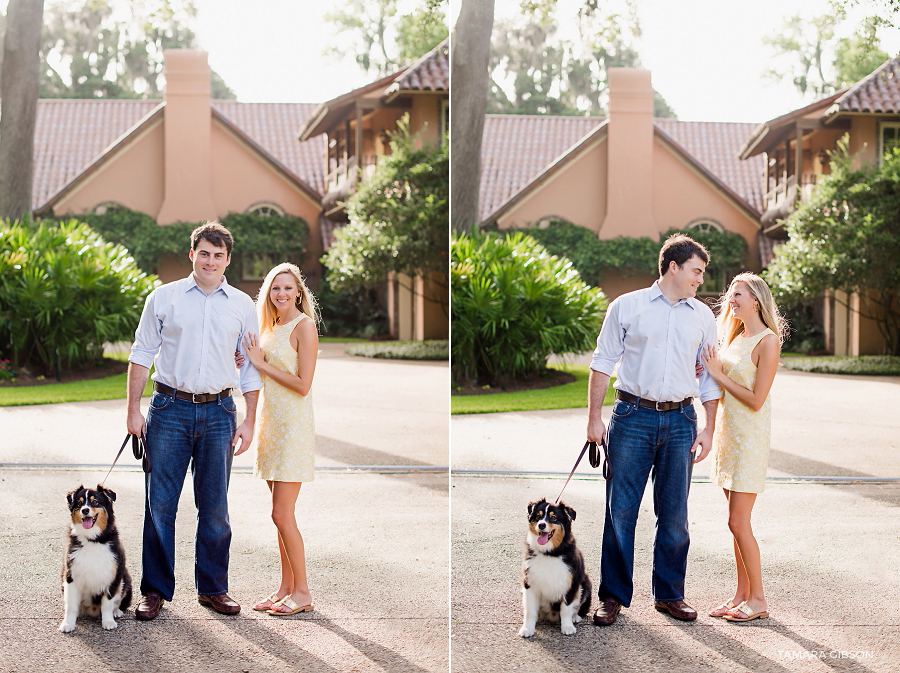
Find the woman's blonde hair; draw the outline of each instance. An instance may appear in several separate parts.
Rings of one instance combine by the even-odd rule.
[[[746,272],[734,277],[728,289],[722,296],[717,304],[718,314],[717,322],[719,339],[723,348],[728,346],[736,337],[744,331],[743,322],[734,316],[729,301],[736,283],[741,282],[746,285],[750,293],[758,302],[760,318],[766,326],[773,331],[781,344],[785,341],[787,334],[787,323],[780,313],[767,284],[764,280],[754,273]]]
[[[311,318],[317,326],[321,319],[316,299],[307,287],[301,271],[295,264],[286,262],[278,265],[269,271],[257,295],[256,303],[260,334],[271,330],[277,320],[277,311],[269,296],[272,285],[277,276],[284,273],[290,273],[294,278],[301,293],[296,302],[297,308],[304,314]]]

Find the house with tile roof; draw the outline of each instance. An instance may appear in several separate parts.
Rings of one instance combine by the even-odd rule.
[[[37,216],[80,214],[124,207],[151,215],[161,226],[175,222],[221,218],[231,212],[257,212],[295,215],[306,221],[310,232],[301,266],[314,289],[322,275],[320,260],[341,220],[334,189],[349,174],[352,152],[358,124],[350,122],[351,133],[336,150],[325,130],[336,113],[363,108],[364,154],[376,161],[384,128],[372,126],[372,117],[384,118],[383,127],[407,110],[413,122],[436,135],[448,112],[434,99],[430,109],[415,98],[423,91],[447,91],[446,48],[442,62],[433,52],[411,66],[362,89],[324,104],[275,104],[247,103],[210,99],[210,72],[205,51],[169,50],[165,51],[165,100],[39,100],[36,119],[33,209]],[[399,338],[415,338],[440,331],[436,326],[425,329],[426,311],[415,312],[410,298],[405,321],[395,332]],[[161,259],[157,272],[165,282],[188,275],[191,267],[186,257]],[[251,264],[243,264],[245,277],[228,279],[254,296],[261,280]]]
[[[763,159],[761,225],[767,239],[776,243],[785,240],[784,219],[813,194],[820,177],[829,173],[829,151],[836,149],[836,142],[846,134],[849,142],[849,150],[859,163],[876,164],[888,149],[900,146],[900,59],[894,58],[887,61],[872,73],[855,84],[811,104],[785,114],[758,126],[740,148],[740,158],[748,162]],[[837,291],[827,293],[821,303],[821,314],[826,336],[826,349],[837,355],[881,354],[884,349],[884,340],[875,322],[860,314],[860,295]]]
[[[755,125],[747,124],[692,122],[652,118],[653,96],[649,71],[629,68],[612,68],[609,74],[608,118],[496,115],[487,115],[483,133],[480,205],[482,225],[494,224],[501,229],[524,227],[558,217],[590,229],[603,239],[646,236],[655,240],[671,228],[695,228],[734,232],[745,238],[748,246],[747,269],[759,272],[771,251],[761,235],[763,157],[740,161],[736,154]],[[653,276],[616,277],[608,272],[601,285],[609,298],[651,284]],[[720,293],[727,279],[718,279],[718,286],[710,280],[700,290],[713,294]]]
[[[396,130],[398,121],[408,114],[410,132],[415,134],[418,147],[443,142],[449,126],[449,37],[434,49],[406,68],[320,105],[314,109],[296,136],[302,142],[309,142],[318,135],[321,139],[325,170],[323,193],[323,235],[326,247],[330,244],[334,229],[347,221],[343,203],[373,172],[380,157],[390,153],[388,133]],[[392,274],[387,283],[387,302],[391,334],[401,339],[425,339],[448,338],[448,317],[443,307],[449,306],[447,278],[409,278],[402,274]]]

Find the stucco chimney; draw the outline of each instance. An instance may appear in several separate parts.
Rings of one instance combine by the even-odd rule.
[[[162,205],[157,217],[157,223],[162,225],[180,221],[193,222],[217,218],[212,198],[210,141],[211,131],[210,89],[211,77],[206,52],[186,49],[164,50],[165,101],[164,120],[164,196]]]
[[[650,236],[655,241],[659,234],[652,212],[653,97],[650,71],[631,68],[610,68],[608,75],[609,90],[607,152],[607,213],[600,231],[601,238]]]

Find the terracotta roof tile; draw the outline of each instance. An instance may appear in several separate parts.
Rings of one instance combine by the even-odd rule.
[[[487,115],[483,134],[482,157],[482,175],[479,206],[481,220],[486,219],[537,175],[602,122],[602,118],[590,117],[530,116],[522,115]],[[742,144],[758,125],[754,124],[718,122],[685,122],[669,119],[654,119],[655,123],[712,173],[752,206],[761,212],[763,204],[762,184],[763,160],[761,156],[742,161],[736,157]]]
[[[884,63],[872,73],[854,85],[835,102],[837,109],[842,112],[858,112],[895,114],[900,112],[900,60],[894,58]]]
[[[109,145],[162,102],[157,100],[87,100],[56,99],[38,101],[35,132],[35,149],[32,205],[36,208],[77,175]]]
[[[751,136],[759,125],[751,123],[714,122],[691,122],[668,119],[655,119],[654,123],[683,147],[699,162],[760,213],[764,211],[763,189],[764,158],[760,155],[744,160],[738,158],[739,151],[747,138]]]
[[[444,40],[441,44],[418,61],[412,64],[396,81],[389,89],[436,91],[447,91],[449,83],[449,38]]]
[[[38,101],[35,137],[35,169],[33,183],[33,208],[37,208],[82,171],[115,141],[162,102],[151,100],[97,100],[47,99]],[[296,139],[296,132],[316,106],[311,104],[242,103],[235,101],[213,100],[211,104],[245,133],[290,170],[320,193],[324,193],[324,181],[321,138],[316,137],[302,143]]]

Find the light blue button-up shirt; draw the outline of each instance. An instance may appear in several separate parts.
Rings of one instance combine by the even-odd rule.
[[[696,298],[681,299],[673,307],[655,282],[651,287],[622,295],[609,304],[591,363],[591,369],[611,376],[615,366],[619,362],[615,388],[656,402],[678,401],[699,395],[702,402],[720,398],[721,390],[705,369],[697,382],[694,366],[706,344],[717,346],[716,321],[711,309]]]
[[[239,388],[245,393],[263,388],[261,376],[246,357],[239,374],[234,361],[234,350],[240,350],[244,354],[243,338],[244,334],[258,334],[257,317],[253,300],[245,293],[229,285],[224,277],[216,290],[208,296],[199,288],[192,273],[189,277],[160,286],[148,294],[128,361],[150,368],[155,361],[153,380],[176,389],[192,393],[215,393],[228,388]]]

